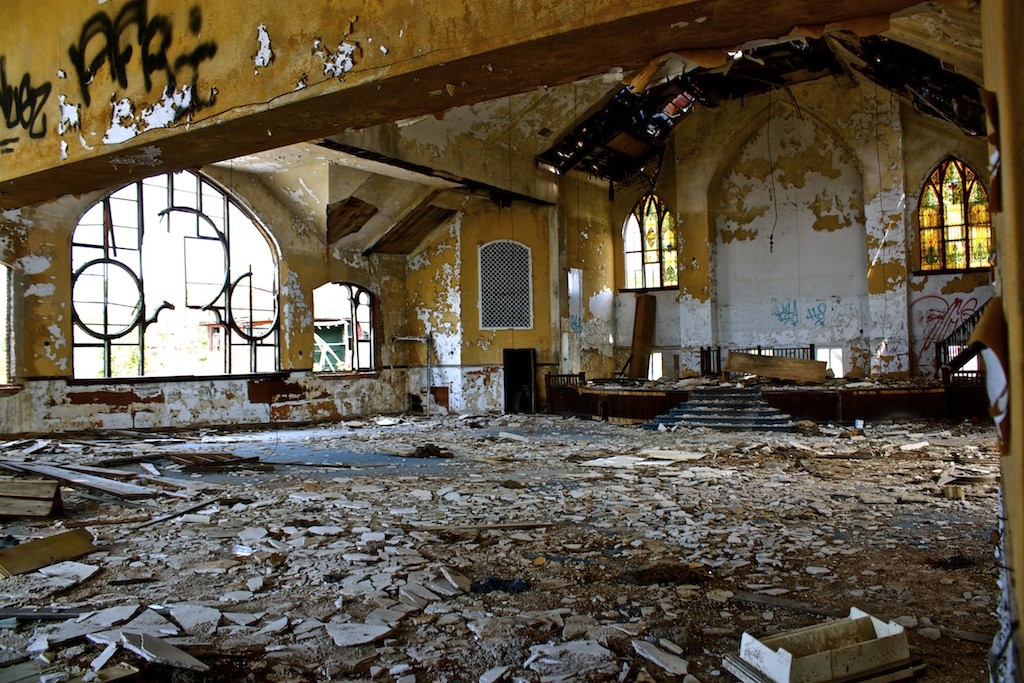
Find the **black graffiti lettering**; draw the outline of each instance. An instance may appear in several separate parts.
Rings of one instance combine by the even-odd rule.
[[[0,154],[6,154],[14,152],[12,145],[18,141],[17,136],[12,138],[0,139]]]
[[[181,74],[182,70],[186,68],[191,69],[191,79],[188,84],[192,94],[190,107],[186,110],[176,112],[176,121],[191,111],[195,111],[214,104],[216,92],[212,92],[208,100],[200,99],[197,92],[197,87],[199,75],[199,67],[202,62],[212,58],[217,53],[217,46],[213,43],[207,42],[201,44],[190,53],[181,55],[175,60],[174,69],[176,76]]]
[[[148,0],[130,0],[113,19],[103,11],[94,14],[83,26],[78,42],[70,46],[69,55],[75,69],[84,103],[87,107],[91,104],[90,85],[94,77],[105,64],[109,66],[111,78],[122,88],[127,88],[129,80],[129,67],[134,57],[138,54],[145,90],[150,93],[156,85],[165,93],[174,92],[182,82],[192,87],[191,104],[186,110],[177,114],[177,119],[190,112],[213,104],[213,95],[207,101],[197,98],[196,91],[201,63],[213,57],[217,51],[216,42],[204,42],[172,59],[169,55],[174,35],[172,22],[164,15],[148,16]],[[189,11],[188,26],[192,35],[199,36],[201,28],[201,9],[194,5]],[[183,80],[181,71],[191,69]]]
[[[29,73],[24,74],[19,84],[15,86],[8,82],[6,70],[6,56],[0,56],[0,111],[3,115],[7,129],[19,127],[25,129],[31,138],[40,138],[46,135],[46,115],[41,112],[51,92],[52,84],[48,82],[33,87]],[[18,138],[8,138],[3,141],[3,146],[15,142]]]
[[[146,24],[147,0],[133,0],[122,8],[114,20],[102,11],[93,15],[83,26],[78,43],[69,47],[69,56],[78,76],[81,94],[87,107],[90,103],[91,98],[88,87],[94,76],[105,63],[109,65],[111,78],[123,88],[127,86],[127,67],[134,52],[131,40],[125,42],[124,35],[131,27],[135,27],[135,41],[141,45]],[[87,63],[86,53],[96,37],[102,37],[104,42]]]
[[[155,17],[148,24],[142,42],[142,55],[143,75],[146,91],[150,91],[152,87],[152,74],[159,72],[163,72],[167,87],[173,91],[175,87],[175,75],[168,61],[167,52],[170,47],[172,39],[172,25],[165,17]]]

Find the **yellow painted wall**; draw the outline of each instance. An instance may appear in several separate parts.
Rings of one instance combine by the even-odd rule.
[[[503,348],[536,348],[538,363],[558,362],[555,351],[557,340],[552,338],[552,325],[549,238],[549,217],[547,209],[515,205],[510,208],[485,207],[463,218],[461,245],[462,268],[461,289],[462,317],[464,332],[462,362],[466,365],[501,364]],[[480,281],[478,247],[496,239],[514,240],[530,247],[532,254],[533,300],[534,325],[531,330],[481,330],[478,294]]]

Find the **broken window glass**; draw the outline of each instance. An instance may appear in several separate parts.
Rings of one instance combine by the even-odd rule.
[[[319,372],[349,372],[370,371],[375,369],[374,340],[374,311],[373,296],[366,290],[351,283],[327,283],[313,290],[314,329],[314,345],[313,370]]]
[[[627,218],[623,227],[625,289],[649,289],[678,286],[678,257],[674,221],[662,201],[654,194],[647,194],[639,200]]]
[[[185,171],[147,178],[117,190],[85,211],[72,236],[72,273],[73,361],[75,378],[95,378],[143,376],[200,376],[277,371],[279,364],[278,341],[278,260],[275,248],[254,219],[220,188],[197,174]]]
[[[949,156],[932,171],[920,195],[918,212],[920,267],[922,271],[937,271],[989,268],[992,246],[992,234],[987,192],[974,171],[962,161]]]

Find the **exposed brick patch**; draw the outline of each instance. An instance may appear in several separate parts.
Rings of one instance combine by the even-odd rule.
[[[271,406],[270,417],[272,422],[279,422],[298,423],[341,420],[341,416],[333,400],[323,400],[315,402],[284,403]]]
[[[94,391],[72,392],[67,394],[68,402],[73,405],[86,405],[97,404],[124,407],[137,404],[165,403],[163,394],[159,393],[148,396],[143,396],[131,391],[96,390]]]
[[[286,381],[280,378],[272,378],[254,379],[248,381],[248,400],[253,403],[273,403],[278,401],[306,397],[306,390],[299,383]]]

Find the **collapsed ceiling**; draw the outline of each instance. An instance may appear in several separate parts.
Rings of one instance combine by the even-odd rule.
[[[820,38],[803,38],[729,52],[725,65],[712,68],[698,66],[665,78],[644,90],[628,83],[613,90],[603,104],[537,157],[538,164],[559,175],[574,168],[615,183],[630,184],[658,161],[674,130],[696,106],[716,107],[723,100],[738,99],[826,77],[852,77],[854,73],[898,95],[918,112],[952,124],[971,136],[985,135],[985,116],[978,86],[971,79],[952,70],[942,60],[919,49],[882,36],[859,37],[849,32],[832,32]]]

